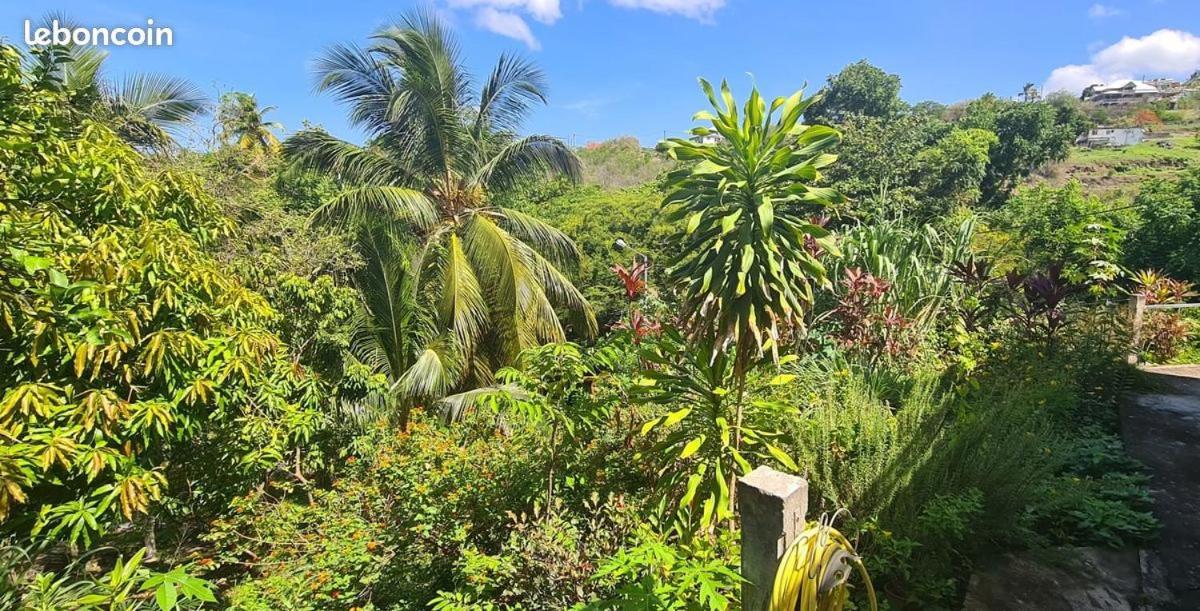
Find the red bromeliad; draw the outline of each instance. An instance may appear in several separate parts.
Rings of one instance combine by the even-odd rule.
[[[630,330],[634,344],[639,344],[642,339],[649,335],[656,335],[661,329],[660,323],[652,320],[646,316],[639,310],[632,310],[628,321],[620,321],[612,328],[622,330]]]
[[[647,284],[645,280],[649,266],[646,261],[638,261],[636,259],[629,269],[619,264],[613,266],[611,269],[621,279],[624,284],[627,299],[631,301],[636,300],[645,289]]]

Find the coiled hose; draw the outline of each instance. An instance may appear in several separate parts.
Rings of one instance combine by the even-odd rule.
[[[847,583],[853,566],[861,577],[865,587],[871,611],[878,610],[875,591],[861,558],[855,552],[853,546],[841,533],[825,522],[812,522],[785,552],[776,574],[771,598],[770,611],[837,611],[843,609],[849,595]]]

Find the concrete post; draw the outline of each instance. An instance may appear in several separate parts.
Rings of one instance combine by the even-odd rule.
[[[1136,365],[1138,361],[1138,351],[1141,341],[1142,328],[1146,307],[1146,296],[1140,292],[1130,295],[1129,312],[1132,332],[1131,337],[1132,346],[1128,358],[1128,363]]]
[[[779,561],[786,550],[803,530],[807,508],[808,486],[806,479],[761,466],[737,481],[737,495],[741,521],[741,573],[746,582],[742,589],[742,611],[767,611]]]

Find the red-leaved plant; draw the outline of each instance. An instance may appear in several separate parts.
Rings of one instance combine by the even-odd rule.
[[[613,328],[630,332],[634,344],[640,344],[643,338],[650,335],[657,335],[661,328],[660,324],[647,316],[637,307],[637,302],[645,291],[647,286],[646,279],[649,269],[649,263],[644,259],[639,261],[636,256],[634,261],[629,268],[619,264],[615,265],[611,268],[624,285],[626,297],[629,302],[629,308],[626,320],[618,322]]]
[[[1148,269],[1137,272],[1134,277],[1137,285],[1134,291],[1145,296],[1147,305],[1174,303],[1182,303],[1195,296],[1194,285],[1189,282],[1173,279],[1156,270]]]
[[[1154,311],[1146,314],[1141,331],[1141,340],[1138,350],[1149,353],[1156,362],[1166,362],[1178,355],[1193,333],[1192,324],[1177,312]],[[1155,270],[1142,270],[1133,276],[1136,282],[1135,293],[1145,296],[1147,305],[1183,303],[1196,295],[1193,284],[1189,282],[1173,279]]]
[[[613,266],[611,269],[618,277],[623,282],[627,299],[632,302],[636,300],[646,288],[646,276],[650,265],[644,260],[638,261],[635,256],[635,261],[628,269],[619,264]]]
[[[839,324],[837,339],[840,345],[846,350],[872,359],[881,355],[895,357],[910,352],[915,346],[911,322],[893,305],[886,303],[886,297],[891,289],[890,282],[857,268],[848,268],[842,281],[843,292],[833,313]]]
[[[1068,297],[1083,290],[1083,285],[1072,283],[1062,276],[1062,263],[1055,263],[1050,265],[1044,273],[1026,274],[1011,272],[1007,275],[1007,284],[1013,295],[1013,302],[1011,306],[1012,318],[1028,336],[1042,339],[1048,343],[1052,342],[1055,337],[1068,323],[1065,307]]]

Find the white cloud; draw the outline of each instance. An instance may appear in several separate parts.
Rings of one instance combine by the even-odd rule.
[[[1098,3],[1091,5],[1088,11],[1088,16],[1094,19],[1100,19],[1117,16],[1123,13],[1123,11],[1115,7]]]
[[[660,13],[681,15],[690,18],[706,22],[711,21],[715,12],[726,4],[726,0],[609,0],[611,4],[624,8],[645,9]]]
[[[577,113],[586,118],[591,119],[600,116],[602,110],[619,100],[621,98],[608,96],[604,97],[596,96],[581,99],[559,105],[559,107]]]
[[[1094,53],[1089,63],[1063,66],[1053,70],[1047,79],[1043,89],[1048,92],[1064,90],[1076,94],[1089,85],[1144,76],[1150,77],[1169,76],[1183,77],[1200,67],[1200,37],[1180,30],[1161,29],[1146,36],[1138,38],[1127,37]]]
[[[522,14],[546,25],[552,25],[562,18],[561,0],[445,0],[445,5],[452,10],[474,11],[476,25],[485,30],[524,42],[530,49],[540,49],[540,45]],[[705,22],[711,22],[716,11],[724,6],[728,0],[607,0],[614,6],[632,9],[644,9],[666,14],[675,14]]]
[[[559,0],[448,0],[448,4],[453,8],[469,8],[484,7],[478,12],[481,14],[490,8],[494,12],[513,13],[518,10],[527,13],[538,21],[547,24],[552,24],[562,17],[561,9]]]
[[[1066,91],[1077,95],[1090,85],[1108,81],[1108,77],[1098,72],[1094,65],[1069,65],[1060,67],[1053,70],[1047,79],[1043,89],[1047,92]]]
[[[540,44],[534,36],[528,24],[517,14],[510,12],[498,10],[489,6],[480,9],[476,15],[476,23],[479,27],[497,34],[518,40],[525,43],[528,47],[534,50],[540,49]]]
[[[1093,62],[1114,71],[1141,72],[1157,72],[1175,74],[1181,74],[1200,67],[1200,37],[1184,31],[1168,29],[1162,29],[1140,39],[1127,37],[1093,55]]]

